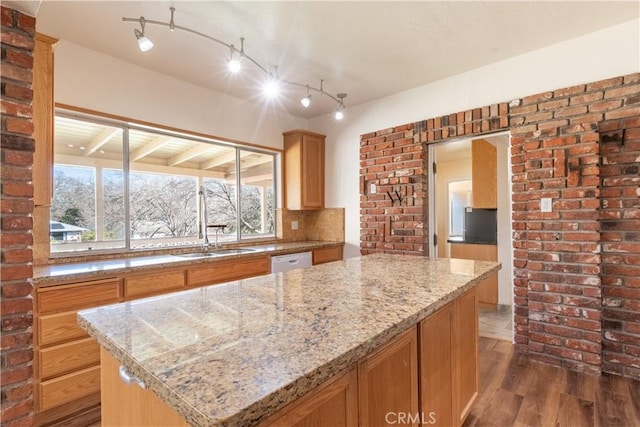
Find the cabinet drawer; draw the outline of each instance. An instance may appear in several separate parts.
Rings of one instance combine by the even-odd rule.
[[[313,265],[340,260],[343,258],[343,246],[338,246],[336,247],[330,247],[326,248],[316,249],[312,251]]]
[[[247,259],[239,259],[213,263],[207,266],[198,268],[191,268],[187,270],[187,281],[189,286],[208,285],[241,279],[270,273],[270,264],[268,255],[263,257]]]
[[[132,297],[165,292],[163,291],[176,290],[185,286],[184,270],[178,270],[180,271],[162,272],[148,275],[128,277],[124,279],[124,297]]]
[[[99,365],[39,383],[39,405],[41,410],[45,410],[51,408],[73,401],[100,391],[100,367]]]
[[[68,312],[40,316],[38,318],[39,342],[40,346],[47,346],[88,336],[86,332],[77,325],[77,311]]]
[[[50,312],[54,312],[67,311],[81,309],[117,302],[119,295],[119,280],[114,278],[73,285],[43,288],[38,289],[37,298],[37,306],[39,314]]]
[[[44,349],[39,351],[39,356],[40,374],[41,378],[48,378],[100,363],[100,359],[99,344],[92,338],[86,338],[80,340],[62,344]]]

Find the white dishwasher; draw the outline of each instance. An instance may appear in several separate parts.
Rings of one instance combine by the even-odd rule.
[[[292,254],[276,256],[271,256],[271,272],[275,273],[313,266],[312,265],[312,252],[301,252]]]

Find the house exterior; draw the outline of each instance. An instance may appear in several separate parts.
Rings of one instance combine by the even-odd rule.
[[[77,242],[81,241],[83,232],[88,230],[88,229],[81,227],[56,221],[50,221],[50,238],[52,242],[66,242],[68,241]]]

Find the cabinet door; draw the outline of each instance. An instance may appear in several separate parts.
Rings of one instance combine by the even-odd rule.
[[[284,133],[284,192],[285,208],[292,210],[314,210],[324,208],[324,150],[325,136],[301,130],[296,130]]]
[[[419,425],[418,401],[417,332],[415,327],[399,336],[369,356],[359,363],[358,383],[359,391],[359,420],[361,426],[386,426],[392,423],[398,423],[401,419],[407,422],[402,425],[411,425],[415,426]]]
[[[453,348],[455,364],[455,378],[456,386],[455,393],[457,397],[456,413],[460,426],[467,417],[478,394],[478,315],[477,288],[475,287],[457,299],[455,303],[454,338],[454,344]]]
[[[305,209],[322,209],[324,206],[324,138],[317,136],[304,134],[302,141],[302,182],[302,207]]]
[[[355,368],[336,376],[279,411],[260,424],[261,427],[273,426],[320,427],[326,426],[345,427],[356,426],[358,414],[357,372]]]
[[[423,415],[430,425],[447,427],[457,425],[457,416],[454,409],[455,405],[454,396],[454,374],[453,331],[455,302],[442,308],[420,323],[420,374],[421,408]]]
[[[472,140],[472,200],[473,208],[497,208],[497,148],[484,139]]]

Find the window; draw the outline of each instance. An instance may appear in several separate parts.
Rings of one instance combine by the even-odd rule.
[[[120,123],[103,121],[97,118],[65,115],[59,112],[55,118],[54,165],[54,193],[52,201],[50,235],[52,253],[160,248],[200,244],[203,240],[200,235],[202,215],[198,191],[206,191],[208,225],[226,225],[219,233],[220,242],[237,242],[244,239],[271,238],[275,236],[275,175],[276,153],[209,140]]]
[[[449,198],[450,204],[449,237],[460,237],[464,236],[464,217],[465,207],[470,206],[471,196],[471,180],[465,180],[461,181],[450,182],[448,185]]]

